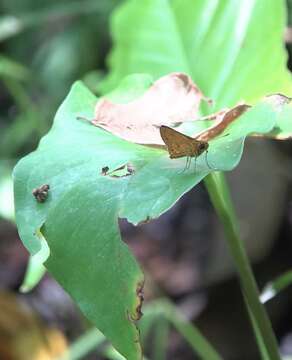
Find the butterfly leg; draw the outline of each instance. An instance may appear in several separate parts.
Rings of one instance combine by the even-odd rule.
[[[186,163],[184,169],[179,173],[183,173],[188,169],[189,169],[190,166],[189,161],[190,157],[188,156],[187,155]]]
[[[195,167],[194,168],[196,174],[197,166],[197,156],[195,156]]]
[[[187,165],[186,169],[188,170],[190,168],[191,162],[191,158],[189,155],[187,158],[187,164],[185,165]]]
[[[215,170],[219,170],[218,169],[211,166],[210,165],[208,161],[208,156],[207,158],[208,151],[206,151],[205,154],[206,163],[209,169],[217,171]]]

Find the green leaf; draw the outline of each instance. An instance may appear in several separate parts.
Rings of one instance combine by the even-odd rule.
[[[103,92],[107,92],[112,89],[127,75],[134,73],[148,73],[154,76],[155,79],[174,71],[189,72],[189,68],[184,54],[183,47],[175,21],[174,15],[170,7],[168,0],[135,0],[133,1],[127,1],[114,12],[111,23],[112,35],[115,46],[110,56],[109,61],[111,72],[102,86]]]
[[[273,130],[268,134],[266,134],[270,137],[283,140],[292,138],[292,108],[291,104],[289,104],[284,106],[282,110],[280,112],[275,126]]]
[[[41,249],[35,254],[30,256],[28,264],[23,282],[20,287],[20,291],[24,293],[31,291],[39,282],[44,275],[46,270],[43,264],[48,258],[50,254],[50,250],[49,249],[46,241],[40,232],[38,233],[38,237],[41,245]]]
[[[119,166],[127,160],[132,147],[107,133],[76,119],[77,115],[85,111],[89,117],[96,101],[94,96],[80,84],[76,84],[58,112],[51,132],[41,141],[38,150],[20,161],[14,172],[15,184],[16,219],[21,237],[31,254],[35,254],[40,250],[39,229],[48,243],[50,256],[45,265],[49,271],[72,296],[86,315],[112,342],[117,349],[128,359],[138,359],[141,351],[138,339],[138,332],[132,318],[136,317],[136,309],[139,300],[136,294],[136,288],[143,279],[140,269],[125,244],[120,241],[117,219],[119,200],[127,184],[127,179],[110,180],[100,175],[101,169],[104,165]],[[46,183],[51,186],[46,203],[38,203],[32,195],[32,190]],[[115,149],[121,151],[119,157],[115,153]],[[109,147],[114,152],[108,152]]]
[[[140,301],[138,294],[143,281],[143,275],[128,248],[121,240],[118,225],[118,217],[124,217],[135,224],[145,220],[157,217],[168,209],[186,192],[213,170],[208,167],[205,156],[199,156],[189,169],[184,171],[185,159],[169,159],[168,154],[165,150],[151,148],[127,142],[85,121],[76,119],[81,115],[90,118],[94,110],[96,99],[80,82],[75,84],[57,113],[53,126],[48,135],[42,139],[37,150],[21,160],[17,165],[14,172],[14,183],[16,214],[16,219],[21,239],[32,255],[37,254],[41,249],[40,237],[47,242],[50,254],[45,266],[77,303],[86,316],[98,327],[113,344],[119,352],[129,359],[138,359],[141,351],[138,341],[138,333],[134,320],[138,318]],[[262,102],[239,118],[227,129],[229,135],[209,143],[208,162],[216,169],[230,170],[236,166],[241,156],[245,137],[251,132],[269,132],[274,126],[276,119],[276,113],[271,104]],[[117,176],[105,175],[102,169],[107,166],[110,172],[130,163],[134,172],[128,176]],[[49,184],[50,188],[45,202],[39,203],[32,194],[32,190],[45,184]],[[141,76],[141,83],[145,85],[145,76]],[[137,77],[131,77],[136,87]],[[122,99],[125,90],[120,86]],[[125,86],[129,87],[129,81],[124,81]]]
[[[243,100],[251,103],[264,95],[275,92],[283,92],[288,94],[292,92],[291,77],[286,67],[287,56],[283,42],[283,34],[286,21],[286,10],[284,1],[264,0],[252,0],[247,4],[245,0],[232,1],[226,0],[171,0],[128,0],[116,10],[112,19],[111,28],[114,46],[109,58],[110,73],[101,88],[104,92],[112,89],[125,76],[132,73],[141,72],[152,74],[155,79],[170,72],[177,71],[187,72],[193,79],[206,95],[216,100],[216,108],[235,105],[236,101]]]

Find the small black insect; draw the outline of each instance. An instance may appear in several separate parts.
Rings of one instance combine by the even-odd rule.
[[[105,176],[106,175],[108,174],[109,168],[110,167],[106,166],[102,168],[101,173],[101,174]]]
[[[48,184],[45,184],[37,188],[33,189],[32,193],[36,200],[40,203],[41,203],[45,202],[48,196],[48,194],[50,187]]]

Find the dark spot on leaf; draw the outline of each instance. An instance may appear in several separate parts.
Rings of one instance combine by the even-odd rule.
[[[132,164],[128,163],[127,166],[127,170],[129,174],[130,175],[131,175],[135,172],[134,168]]]
[[[129,176],[134,174],[135,171],[133,165],[129,163],[125,164],[120,167],[110,171],[108,166],[103,167],[101,173],[102,175],[111,177],[112,178],[121,178]]]
[[[102,168],[101,173],[101,174],[105,176],[105,174],[106,176],[109,170],[109,167],[107,166],[106,166]]]
[[[148,215],[145,220],[140,221],[138,224],[139,225],[146,224],[150,222],[152,220],[150,216]]]
[[[137,321],[138,320],[142,317],[143,314],[142,311],[142,307],[144,299],[144,280],[137,284],[136,293],[136,294],[138,298],[138,304],[136,308]]]
[[[185,87],[186,91],[190,91],[192,87],[190,81],[190,79],[186,74],[182,73],[178,73],[177,76],[183,83],[184,87]]]
[[[140,339],[139,338],[135,338],[134,341],[134,343],[139,344],[140,343]],[[139,329],[138,328],[138,330],[139,330]]]
[[[130,313],[127,309],[126,312],[127,318],[131,323],[135,323],[136,321],[135,317],[132,315]]]
[[[272,131],[273,135],[277,136],[279,134],[282,132],[281,128],[277,126],[275,126]]]
[[[203,100],[205,100],[209,106],[212,106],[214,103],[213,99],[206,97],[204,97]]]
[[[81,116],[77,116],[76,119],[78,120],[82,120],[88,122],[92,124],[92,120],[89,119],[85,117]]]
[[[41,203],[45,202],[48,196],[48,192],[50,188],[51,187],[47,184],[45,184],[37,188],[33,189],[32,193],[36,200],[40,203]]]
[[[135,323],[136,323],[136,321],[140,320],[143,314],[142,311],[142,307],[144,299],[144,290],[143,292],[144,284],[144,280],[137,282],[136,292],[137,300],[137,305],[136,305],[134,314],[131,314],[127,309],[127,317],[130,322]]]

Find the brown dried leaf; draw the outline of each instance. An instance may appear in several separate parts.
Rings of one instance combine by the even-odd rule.
[[[92,123],[126,140],[137,143],[144,144],[163,144],[159,131],[160,125],[175,126],[186,121],[192,121],[198,118],[199,106],[202,99],[205,99],[202,93],[192,81],[190,77],[182,73],[173,73],[159,79],[140,97],[128,103],[114,103],[106,98],[102,98],[97,104],[95,110],[95,117]]]
[[[276,110],[281,110],[283,106],[290,103],[292,99],[292,98],[291,98],[279,93],[275,94],[272,94],[265,97],[265,101],[268,102],[274,106]]]
[[[217,113],[208,116],[203,119],[210,120],[215,120],[215,124],[207,129],[203,131],[195,136],[196,139],[202,141],[209,141],[221,134],[230,124],[249,109],[252,107],[246,104],[240,104],[231,109],[225,109],[221,110]],[[276,94],[272,94],[265,97],[264,101],[272,105],[276,111],[280,112],[283,108],[283,106],[290,103],[292,99],[284,95],[278,93]],[[281,135],[277,135],[277,128],[269,134],[254,134],[251,136],[262,137],[270,137],[278,139],[281,139]]]
[[[226,128],[229,125],[240,116],[250,108],[251,108],[251,106],[246,104],[240,104],[231,109],[223,110],[220,111],[216,114],[209,116],[209,119],[214,119],[215,117],[215,124],[211,127],[205,130],[196,136],[196,139],[202,141],[207,141],[207,142],[221,134]]]
[[[163,125],[174,128],[183,123],[192,121],[199,120],[199,106],[202,99],[207,100],[199,89],[192,81],[190,77],[182,73],[173,73],[159,79],[141,96],[132,101],[125,103],[115,103],[105,97],[98,102],[95,109],[95,117],[92,121],[93,125],[100,127],[128,141],[160,148],[165,148],[165,145],[160,135],[159,128]],[[242,103],[230,109],[223,109],[214,114],[208,115],[200,120],[214,120],[214,125],[193,136],[196,140],[208,142],[218,136],[234,121],[249,109],[252,106]],[[276,111],[280,111],[284,105],[291,102],[291,98],[285,96],[281,94],[273,94],[265,97],[265,101],[273,105]],[[271,136],[276,138],[278,135],[272,131]]]

